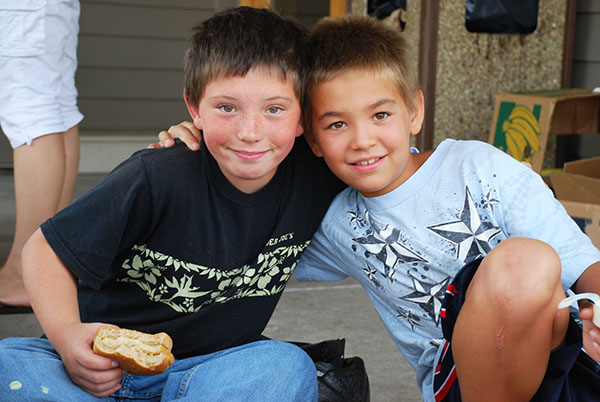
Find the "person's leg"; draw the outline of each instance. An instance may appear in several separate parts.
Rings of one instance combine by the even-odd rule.
[[[96,398],[84,391],[72,382],[65,370],[61,359],[47,339],[35,338],[8,338],[0,341],[0,401],[40,401],[45,400],[71,402],[79,402],[109,400],[109,398]]]
[[[63,134],[63,141],[65,160],[65,165],[64,178],[57,211],[59,211],[67,206],[71,203],[76,182],[78,174],[80,154],[79,131],[78,126],[74,126]]]
[[[24,290],[21,278],[21,255],[22,247],[34,231],[47,219],[55,214],[58,210],[62,197],[71,197],[73,188],[65,188],[67,165],[67,157],[65,149],[65,134],[59,133],[42,136],[32,142],[31,146],[23,145],[14,150],[14,182],[16,205],[16,223],[13,243],[5,265],[0,271],[0,301],[12,305],[29,305],[29,300]],[[69,186],[74,185],[73,178],[69,176]]]
[[[228,402],[243,401],[278,402],[299,401],[306,402],[317,401],[317,378],[314,364],[308,355],[298,347],[286,342],[267,340],[252,343],[198,358],[201,362],[195,362],[193,357],[182,363],[175,362],[174,366],[168,371],[169,375],[163,392],[162,401],[176,400],[181,401],[196,401],[200,399],[207,402],[228,400]],[[184,367],[192,363],[193,367]]]
[[[42,52],[33,57],[0,57],[1,108],[3,128],[14,149],[14,173],[16,205],[16,225],[12,246],[4,266],[0,268],[0,303],[12,306],[30,306],[29,300],[23,286],[20,273],[21,250],[26,240],[43,221],[70,203],[77,175],[79,160],[79,138],[77,125],[83,117],[77,107],[77,92],[75,85],[76,56],[79,12],[79,2],[74,0],[48,1],[36,26],[44,27]],[[15,311],[16,309],[0,305],[0,313]]]
[[[559,257],[550,246],[532,239],[515,238],[504,241],[488,254],[479,267],[468,289],[464,304],[456,321],[452,338],[452,348],[463,401],[529,401],[535,393],[543,379],[551,351],[563,341],[568,323],[568,311],[557,309],[558,303],[565,295],[560,282],[561,267]]]

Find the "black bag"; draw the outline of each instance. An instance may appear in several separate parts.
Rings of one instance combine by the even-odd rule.
[[[465,24],[468,31],[478,33],[495,33],[518,34],[526,34],[534,32],[537,26],[539,0],[466,0],[466,5]]]
[[[363,360],[359,357],[344,358],[345,339],[335,339],[313,344],[298,342],[291,342],[303,349],[311,358],[315,364],[317,372],[318,388],[318,402],[370,402],[370,393],[368,377]]]

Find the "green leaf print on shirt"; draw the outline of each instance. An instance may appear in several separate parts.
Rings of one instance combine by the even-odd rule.
[[[279,247],[269,252],[261,253],[253,264],[229,270],[207,267],[183,261],[150,249],[145,245],[134,245],[131,251],[133,256],[124,260],[121,266],[122,270],[117,281],[134,283],[144,291],[150,300],[166,304],[177,312],[190,313],[196,312],[205,306],[215,303],[223,303],[231,300],[248,297],[270,296],[281,292],[292,275],[301,253],[310,244],[307,240],[304,244]]]

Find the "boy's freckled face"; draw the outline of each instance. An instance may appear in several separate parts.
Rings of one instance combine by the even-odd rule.
[[[300,103],[295,93],[292,80],[283,81],[279,75],[263,69],[252,68],[245,76],[220,77],[208,83],[196,110],[190,109],[195,125],[203,131],[203,137],[207,147],[217,162],[222,172],[232,184],[242,191],[248,193],[257,191],[269,182],[275,174],[279,165],[290,152],[296,137],[302,133]]]
[[[390,192],[409,178],[419,166],[419,162],[410,151],[410,135],[420,132],[422,120],[422,94],[418,92],[415,102],[415,112],[409,111],[395,84],[389,79],[362,71],[352,71],[338,75],[330,80],[315,86],[311,92],[312,122],[314,138],[313,151],[319,156],[323,156],[330,169],[342,180],[369,198]]]

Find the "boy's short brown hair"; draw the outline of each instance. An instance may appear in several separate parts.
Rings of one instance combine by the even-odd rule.
[[[243,76],[253,67],[265,68],[281,75],[281,79],[294,79],[294,90],[301,103],[304,99],[307,70],[307,30],[295,21],[281,17],[270,10],[247,7],[239,7],[218,13],[194,27],[194,33],[185,56],[184,69],[184,80],[185,96],[191,104],[197,106],[207,84],[216,78],[230,76]]]
[[[329,17],[321,20],[316,24],[309,36],[309,47],[311,55],[311,69],[308,82],[308,92],[316,85],[333,79],[336,75],[353,70],[362,70],[387,76],[394,82],[409,110],[413,109],[413,98],[419,88],[419,84],[412,70],[408,52],[408,45],[401,32],[371,17],[354,15],[348,15],[341,17],[333,18]],[[310,110],[310,100],[306,99],[305,110]],[[310,111],[306,115],[310,120]]]

